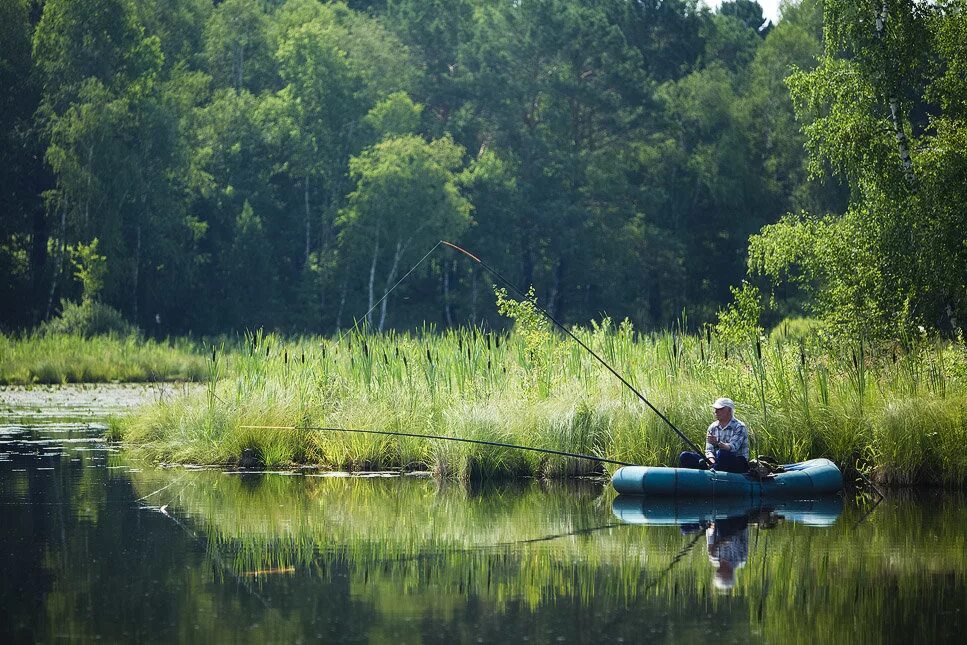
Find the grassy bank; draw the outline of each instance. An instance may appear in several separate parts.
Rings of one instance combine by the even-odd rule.
[[[137,382],[183,380],[197,380],[209,376],[205,356],[186,340],[163,342],[141,339],[133,335],[125,336],[107,335],[85,338],[76,335],[54,334],[36,334],[19,337],[0,334],[0,385],[118,382]]]
[[[595,470],[594,462],[468,444],[311,430],[245,426],[337,427],[442,434],[583,453],[643,464],[673,464],[683,444],[650,409],[574,342],[551,336],[493,335],[470,329],[442,333],[350,335],[337,342],[318,338],[286,342],[275,336],[255,336],[227,358],[221,351],[208,359],[208,391],[151,405],[117,424],[114,433],[158,461],[233,464],[248,450],[266,464],[314,463],[338,469],[425,468],[456,477],[581,474]],[[737,415],[753,429],[752,451],[788,462],[826,455],[845,468],[872,473],[880,481],[899,485],[929,483],[963,485],[967,480],[967,360],[963,347],[921,340],[899,347],[831,346],[819,341],[781,341],[727,348],[711,336],[637,335],[629,328],[614,329],[606,325],[577,333],[698,444],[710,420],[709,401],[724,394],[738,401]]]

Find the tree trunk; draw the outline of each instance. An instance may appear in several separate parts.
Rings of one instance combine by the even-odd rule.
[[[521,286],[526,289],[533,284],[534,265],[533,250],[532,251],[531,237],[528,233],[528,231],[524,231],[521,247],[521,270],[523,283]]]
[[[909,143],[903,127],[903,120],[898,98],[891,93],[887,98],[892,126],[894,130],[898,151],[905,179],[909,188],[915,189],[916,181],[909,149]],[[888,3],[884,0],[880,12],[876,17],[875,24],[878,39],[883,43],[889,12]],[[888,52],[884,51],[885,60],[889,60]],[[892,74],[892,70],[884,70],[884,74]]]
[[[399,262],[401,258],[404,246],[402,240],[398,240],[397,242],[393,260],[390,270],[387,276],[383,299],[381,305],[381,313],[378,327],[378,331],[382,332],[384,327],[387,311],[388,299],[388,295],[398,270]]]
[[[445,261],[442,264],[442,284],[445,320],[448,327],[452,327],[452,322],[450,302],[449,275],[449,263]]]
[[[85,197],[85,204],[83,218],[83,226],[82,231],[86,232],[88,230],[89,216],[91,197],[92,171],[93,147],[90,147],[88,151],[87,174],[87,187]]]
[[[477,292],[478,288],[477,275],[477,268],[475,264],[471,266],[471,278],[470,301],[470,320],[471,324],[477,324],[478,317],[477,316]]]
[[[340,299],[335,322],[335,333],[338,334],[341,327],[341,319],[343,312],[348,290],[348,276],[343,280],[340,292]]]
[[[310,239],[311,229],[310,210],[309,187],[310,178],[307,172],[304,185],[305,226],[305,250],[304,267],[308,268],[310,260]]]
[[[368,285],[368,309],[366,317],[367,322],[372,328],[372,313],[374,298],[374,286],[375,272],[379,248],[379,225],[377,224],[373,254],[369,276]]]
[[[31,247],[30,252],[31,298],[30,314],[32,323],[36,323],[43,301],[43,289],[48,259],[48,247],[49,235],[47,214],[39,202],[35,206],[32,221]]]
[[[66,251],[66,207],[61,199],[59,205],[61,212],[61,223],[60,227],[61,231],[60,248],[61,246],[59,265],[52,279],[49,294],[46,312],[44,317],[44,321],[50,318],[53,306],[53,301],[55,294],[59,277],[61,276],[64,270],[64,266]]]
[[[549,313],[555,318],[558,314],[558,302],[560,298],[560,290],[563,273],[563,269],[564,263],[563,259],[559,259],[556,264],[555,268],[552,275],[552,282],[548,297],[548,304],[547,308]]]
[[[138,320],[138,300],[140,268],[140,261],[142,241],[142,225],[139,218],[136,228],[136,236],[135,255],[133,265],[132,288],[132,319],[137,326]]]
[[[894,96],[889,99],[891,119],[895,133],[899,155],[906,182],[910,188],[914,188],[916,180],[913,168],[912,160],[909,151],[909,144],[903,127],[898,100]]]

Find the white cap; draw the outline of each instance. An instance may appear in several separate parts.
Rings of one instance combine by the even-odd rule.
[[[726,407],[730,408],[734,413],[735,409],[735,404],[731,399],[722,397],[715,400],[711,406],[715,409],[721,409]]]

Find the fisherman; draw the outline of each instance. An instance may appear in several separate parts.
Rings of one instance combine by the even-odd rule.
[[[679,467],[707,470],[710,466],[719,471],[743,473],[749,470],[748,459],[749,452],[748,441],[748,431],[746,425],[734,416],[735,404],[731,399],[722,397],[716,400],[712,405],[716,419],[708,428],[704,457],[695,452],[689,451],[682,452],[679,457]]]

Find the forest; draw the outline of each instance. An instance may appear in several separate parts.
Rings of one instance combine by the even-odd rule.
[[[331,2],[313,0],[3,0],[0,17],[0,329],[13,332],[50,324],[70,314],[138,328],[153,337],[234,333],[262,328],[287,334],[328,334],[365,320],[371,330],[501,325],[490,276],[460,255],[434,246],[441,238],[457,242],[536,295],[551,314],[572,325],[607,316],[649,330],[714,322],[746,300],[773,324],[787,317],[812,316],[856,338],[895,339],[918,329],[956,339],[967,317],[967,4],[964,0],[806,0],[784,3],[775,25],[752,0],[725,2],[715,12],[694,0],[390,0]],[[415,265],[417,269],[380,303],[379,299]]]

